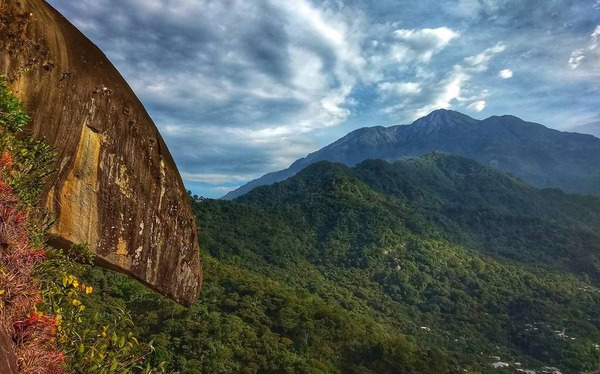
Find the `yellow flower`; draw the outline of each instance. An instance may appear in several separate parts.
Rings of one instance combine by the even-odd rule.
[[[85,293],[87,294],[91,294],[93,291],[93,287],[91,286],[87,286],[85,289]]]
[[[77,279],[74,279],[72,283],[73,287],[76,288],[79,286],[79,283]]]
[[[62,283],[64,287],[68,287],[67,286],[72,284],[75,282],[77,282],[77,280],[74,275],[69,275],[64,277],[63,278]]]

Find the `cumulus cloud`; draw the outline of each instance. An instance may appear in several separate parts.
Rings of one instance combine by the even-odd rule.
[[[457,71],[449,75],[447,78],[440,82],[438,88],[434,90],[432,102],[418,109],[415,116],[418,117],[425,115],[433,110],[441,108],[446,109],[450,108],[452,106],[451,102],[460,97],[462,86],[470,77],[458,69]]]
[[[578,68],[581,63],[585,58],[585,50],[583,49],[577,49],[572,52],[570,57],[568,61],[568,63],[571,69],[575,69]]]
[[[477,71],[483,71],[487,70],[490,60],[497,54],[505,51],[506,46],[500,42],[495,45],[491,47],[476,55],[471,56],[467,57],[464,61],[467,66]]]
[[[499,72],[499,76],[503,79],[508,79],[513,77],[513,71],[509,69],[504,69]]]

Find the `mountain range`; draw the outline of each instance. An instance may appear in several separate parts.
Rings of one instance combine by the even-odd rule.
[[[258,186],[267,185],[287,179],[311,164],[320,161],[332,161],[352,166],[367,159],[381,159],[391,161],[417,157],[436,150],[471,158],[483,164],[514,174],[533,186],[541,188],[559,188],[567,192],[585,194],[600,194],[600,139],[590,135],[557,131],[538,124],[525,121],[513,116],[493,116],[483,120],[477,120],[459,112],[448,110],[437,110],[409,125],[367,127],[356,130],[331,144],[294,162],[289,168],[262,176],[225,195],[224,199],[233,199],[246,193]]]

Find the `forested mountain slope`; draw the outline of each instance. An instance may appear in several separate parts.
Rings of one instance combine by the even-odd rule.
[[[519,179],[459,156],[452,156],[437,152],[418,158],[391,164],[380,160],[368,160],[352,168],[326,163],[317,164],[305,173],[300,173],[297,177],[265,189],[260,188],[245,196],[241,197],[239,201],[254,202],[274,206],[302,201],[308,191],[326,190],[328,181],[346,178],[355,179],[367,185],[371,190],[395,197],[404,202],[413,214],[427,220],[430,225],[440,230],[446,239],[482,250],[487,253],[537,264],[551,264],[557,266],[566,266],[572,270],[584,270],[591,275],[597,274],[599,268],[600,242],[598,235],[600,224],[600,197],[569,195],[555,189],[538,190],[527,185]]]
[[[510,366],[508,373],[520,368],[541,370],[545,366],[556,366],[567,374],[594,369],[600,358],[595,344],[600,340],[600,292],[593,263],[598,246],[598,198],[572,196],[553,190],[535,190],[516,178],[459,157],[435,153],[421,158],[392,164],[370,160],[353,168],[326,162],[313,165],[287,181],[258,189],[234,202],[194,198],[193,205],[200,226],[199,243],[208,251],[204,259],[207,287],[189,312],[130,285],[127,281],[95,270],[89,277],[103,285],[102,304],[119,305],[132,309],[139,335],[154,340],[158,356],[185,373],[259,372],[264,373],[388,373],[497,372],[491,365],[494,361],[521,362],[521,366]]]

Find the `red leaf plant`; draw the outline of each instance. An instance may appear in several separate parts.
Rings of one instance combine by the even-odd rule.
[[[36,310],[36,304],[40,302],[40,289],[33,276],[34,266],[45,258],[44,251],[33,247],[28,240],[27,222],[28,216],[26,211],[19,207],[18,199],[12,189],[2,181],[3,172],[12,166],[13,159],[7,152],[3,152],[0,157],[0,328],[11,337],[18,361],[19,372],[26,374],[61,374],[65,373],[62,363],[65,359],[63,353],[57,350],[54,338],[58,324],[52,316],[46,316]]]

